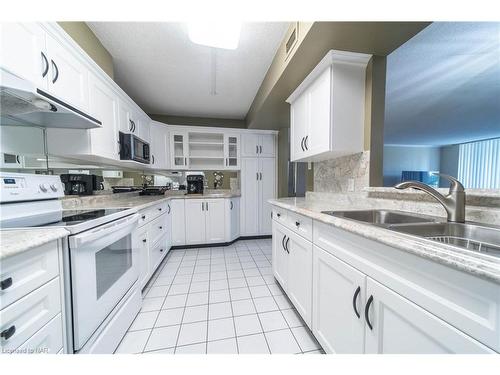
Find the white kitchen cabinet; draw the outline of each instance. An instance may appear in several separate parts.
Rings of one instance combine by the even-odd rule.
[[[151,122],[150,126],[151,138],[150,150],[151,156],[151,162],[150,167],[154,169],[168,169],[170,166],[169,139],[169,133],[167,127],[159,123]]]
[[[170,202],[171,211],[172,219],[171,224],[172,246],[181,246],[186,244],[186,229],[185,212],[184,199],[172,199]]]
[[[366,67],[372,55],[365,54],[331,50],[297,88],[287,100],[290,104],[291,126],[291,161],[319,161],[363,151],[364,137],[365,91],[365,83]]]
[[[273,222],[272,243],[272,267],[274,276],[281,286],[286,293],[287,288],[288,272],[288,254],[286,250],[285,243],[287,237],[286,235],[288,232],[285,227],[280,224],[276,222]]]
[[[137,124],[137,128],[136,132],[138,137],[144,141],[148,143],[151,143],[151,130],[150,121],[149,117],[142,115],[138,112],[136,112]]]
[[[171,202],[168,202],[167,205],[166,221],[167,235],[167,249],[169,249],[169,251],[172,246],[172,209]]]
[[[174,130],[170,132],[170,139],[171,169],[187,169],[189,164],[188,163],[189,152],[188,145],[188,133],[184,131]]]
[[[185,200],[186,240],[186,244],[201,244],[205,242],[206,236],[206,228],[205,205],[205,201],[201,199],[187,199]]]
[[[313,313],[312,330],[325,352],[343,354],[362,354],[364,350],[364,333],[365,325],[363,311],[366,292],[366,276],[362,273],[315,245],[313,253],[313,281],[312,288],[313,302],[312,309]]]
[[[10,72],[35,84],[38,89],[46,90],[48,82],[49,64],[45,47],[45,31],[38,23],[2,22],[0,25],[0,67]]]
[[[226,241],[228,242],[232,241],[236,239],[240,236],[240,197],[234,197],[226,200]]]
[[[83,111],[87,111],[89,107],[89,70],[80,59],[76,55],[76,51],[71,51],[63,44],[47,33],[46,36],[46,50],[50,68],[48,75],[49,82],[48,85],[48,91],[55,96],[62,99],[66,102]]]
[[[242,158],[241,179],[241,232],[243,236],[262,235],[267,235],[271,234],[271,207],[267,201],[275,197],[276,185],[276,171],[274,158]]]
[[[119,115],[118,117],[119,125],[118,127],[120,132],[127,133],[133,133],[137,126],[134,121],[132,117],[132,111],[129,104],[123,100],[119,100]]]
[[[271,134],[245,133],[241,134],[241,157],[274,157],[276,153],[275,146],[275,136]]]
[[[148,233],[147,226],[143,226],[135,231],[133,237],[136,246],[139,250],[139,268],[140,272],[139,279],[140,287],[144,288],[149,280],[150,276],[150,259],[149,248]]]
[[[493,353],[493,351],[472,338],[403,297],[388,288],[368,277],[367,282],[367,296],[366,315],[368,319],[365,329],[365,353],[380,354],[440,354],[463,353],[475,354],[484,353]],[[372,327],[368,326],[369,321]]]
[[[224,165],[226,170],[240,170],[240,138],[239,134],[233,133],[224,133],[224,157],[225,161]]]

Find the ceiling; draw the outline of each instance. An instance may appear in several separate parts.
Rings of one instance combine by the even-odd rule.
[[[170,22],[157,23],[115,22],[88,22],[89,26],[113,58],[115,80],[146,113],[175,115],[181,116],[227,118],[241,119],[245,117],[288,26],[285,22],[279,22],[243,23],[238,49],[234,50],[215,49],[192,43],[188,37],[186,24]],[[212,94],[214,81],[216,96]]]
[[[431,145],[435,146],[460,143],[500,136],[500,23],[467,23],[449,22],[447,23],[433,23],[388,56],[387,63],[386,106],[385,112],[384,144],[417,145]]]

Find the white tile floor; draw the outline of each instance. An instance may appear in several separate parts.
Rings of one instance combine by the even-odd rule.
[[[273,277],[271,265],[271,239],[241,240],[225,247],[176,250],[171,251],[144,291],[145,297],[141,310],[115,353],[222,353],[226,354],[247,353],[322,353],[321,347],[313,337]]]

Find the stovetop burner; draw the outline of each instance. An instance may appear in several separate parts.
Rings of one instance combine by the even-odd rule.
[[[82,223],[86,221],[92,220],[127,210],[127,208],[118,208],[114,209],[108,209],[86,210],[63,210],[62,215],[62,219],[58,222],[47,224],[41,226],[65,226],[76,225]]]

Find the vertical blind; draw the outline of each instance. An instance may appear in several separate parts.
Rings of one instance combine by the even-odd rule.
[[[458,178],[466,188],[489,189],[500,189],[500,138],[490,140],[474,142],[459,145]]]

